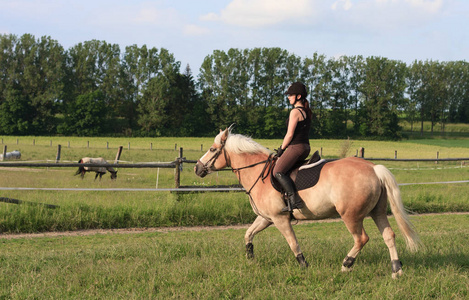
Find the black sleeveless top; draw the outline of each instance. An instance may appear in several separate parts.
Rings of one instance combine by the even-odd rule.
[[[307,114],[305,109],[302,107],[297,107],[293,109],[298,109],[302,115],[305,119],[303,121],[299,121],[296,126],[292,140],[290,143],[291,145],[300,144],[308,144],[309,146],[309,134],[311,126],[311,117]],[[288,128],[289,121],[289,117],[286,122]]]

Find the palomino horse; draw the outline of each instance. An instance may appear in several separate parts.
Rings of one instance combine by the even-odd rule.
[[[113,180],[117,178],[117,171],[116,171],[111,167],[94,167],[80,166],[75,175],[77,175],[81,174],[81,178],[83,179],[86,172],[92,172],[92,171],[96,172],[95,179],[99,176],[100,181],[102,177],[108,170],[111,174],[111,179]],[[107,161],[100,157],[98,158],[92,158],[86,157],[79,160],[78,163],[89,164],[107,164]]]
[[[269,150],[246,136],[231,133],[231,127],[217,134],[212,146],[198,161],[194,169],[198,176],[203,177],[212,172],[230,166],[249,196],[253,210],[258,216],[245,234],[246,252],[248,258],[254,258],[253,237],[273,223],[286,239],[291,249],[302,267],[308,267],[290,222],[292,217],[298,220],[317,220],[340,216],[354,239],[354,245],[342,262],[342,271],[350,271],[357,256],[369,238],[363,227],[363,221],[366,216],[371,216],[381,233],[390,253],[393,279],[403,274],[402,266],[397,253],[394,234],[387,217],[387,200],[389,200],[392,212],[409,249],[413,251],[418,249],[419,239],[409,220],[401,200],[400,192],[394,177],[386,167],[374,164],[363,159],[351,157],[329,162],[324,165],[316,185],[298,192],[306,207],[289,213],[280,212],[285,205],[282,195],[271,184],[268,165],[274,162],[273,156]]]

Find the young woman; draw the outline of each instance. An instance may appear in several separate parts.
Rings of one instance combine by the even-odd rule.
[[[287,90],[286,94],[290,103],[293,107],[287,120],[287,132],[280,147],[277,151],[277,161],[273,171],[274,176],[283,188],[287,196],[289,202],[288,206],[282,209],[283,212],[287,212],[297,208],[302,208],[304,205],[300,197],[297,196],[295,186],[288,173],[296,163],[306,159],[310,152],[309,135],[311,124],[311,117],[312,113],[307,100],[307,93],[306,86],[300,82],[294,82]]]

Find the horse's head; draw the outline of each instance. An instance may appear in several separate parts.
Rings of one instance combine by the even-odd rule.
[[[111,175],[111,179],[113,180],[117,179],[117,171],[111,172],[113,171],[110,171]]]
[[[196,175],[200,177],[204,177],[208,174],[214,171],[222,169],[228,165],[226,152],[225,145],[233,125],[230,126],[230,127],[224,130],[220,130],[220,132],[215,138],[214,142],[210,148],[197,162],[194,168]]]

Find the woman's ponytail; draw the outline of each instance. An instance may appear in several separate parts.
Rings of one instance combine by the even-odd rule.
[[[302,100],[305,110],[309,119],[310,118],[312,117],[312,111],[309,104],[308,100],[305,98],[302,99]]]

